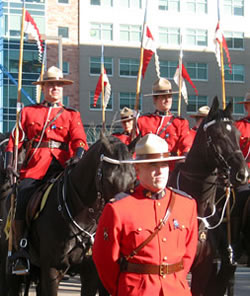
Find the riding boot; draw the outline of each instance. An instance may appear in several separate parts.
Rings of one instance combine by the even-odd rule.
[[[23,220],[13,220],[14,243],[14,245],[17,251],[13,254],[12,258],[13,262],[12,270],[12,274],[21,275],[25,275],[29,273],[30,264],[29,261],[29,256],[26,250],[25,249],[27,245],[27,240],[24,235],[25,233],[25,221]]]

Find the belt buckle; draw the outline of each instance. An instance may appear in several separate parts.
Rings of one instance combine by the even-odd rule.
[[[51,148],[49,149],[53,148],[53,146],[52,141],[49,141],[48,144],[48,148]]]
[[[162,277],[166,275],[167,273],[168,275],[168,264],[161,264],[160,267],[160,273],[159,271],[160,275],[161,277],[162,275]],[[164,268],[166,268],[166,270],[164,273]]]

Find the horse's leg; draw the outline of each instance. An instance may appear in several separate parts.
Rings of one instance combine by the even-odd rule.
[[[81,296],[95,296],[97,292],[98,288],[98,282],[99,278],[94,264],[92,258],[93,257],[85,257],[81,265],[81,270],[80,274],[81,282]]]
[[[41,266],[41,296],[57,296],[58,291],[59,281],[58,271],[54,268],[52,268],[45,263],[47,262],[44,262]]]

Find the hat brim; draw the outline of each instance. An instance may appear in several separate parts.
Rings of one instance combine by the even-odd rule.
[[[135,117],[131,116],[133,117],[129,117],[122,119],[114,121],[114,123],[120,123],[133,120]]]
[[[190,115],[189,117],[194,118],[203,118],[207,117],[207,115],[203,115],[193,114],[194,115]]]
[[[64,84],[65,85],[70,85],[74,83],[72,82],[74,81],[65,79],[61,78],[63,79],[50,79],[38,81],[32,82],[33,85],[43,85],[47,83],[48,82],[59,82]]]
[[[125,160],[122,160],[122,163],[132,164],[141,163],[147,163],[162,162],[166,162],[177,161],[185,159],[185,156],[172,156],[163,158],[147,159],[142,159],[138,158]]]
[[[144,97],[153,96],[168,95],[176,94],[179,92],[177,91],[166,92],[168,91],[164,92],[154,92],[149,94],[145,94]]]

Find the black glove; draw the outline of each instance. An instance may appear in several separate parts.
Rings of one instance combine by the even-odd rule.
[[[14,177],[19,178],[19,174],[18,173],[15,169],[13,165],[13,153],[11,152],[6,152],[5,161],[5,166],[7,179],[8,177],[10,181],[11,186],[12,184],[13,186],[14,181]]]
[[[68,160],[66,162],[67,166],[74,165],[80,160],[83,155],[85,151],[83,148],[79,147],[80,148],[77,148],[75,155],[76,156],[74,156]]]

